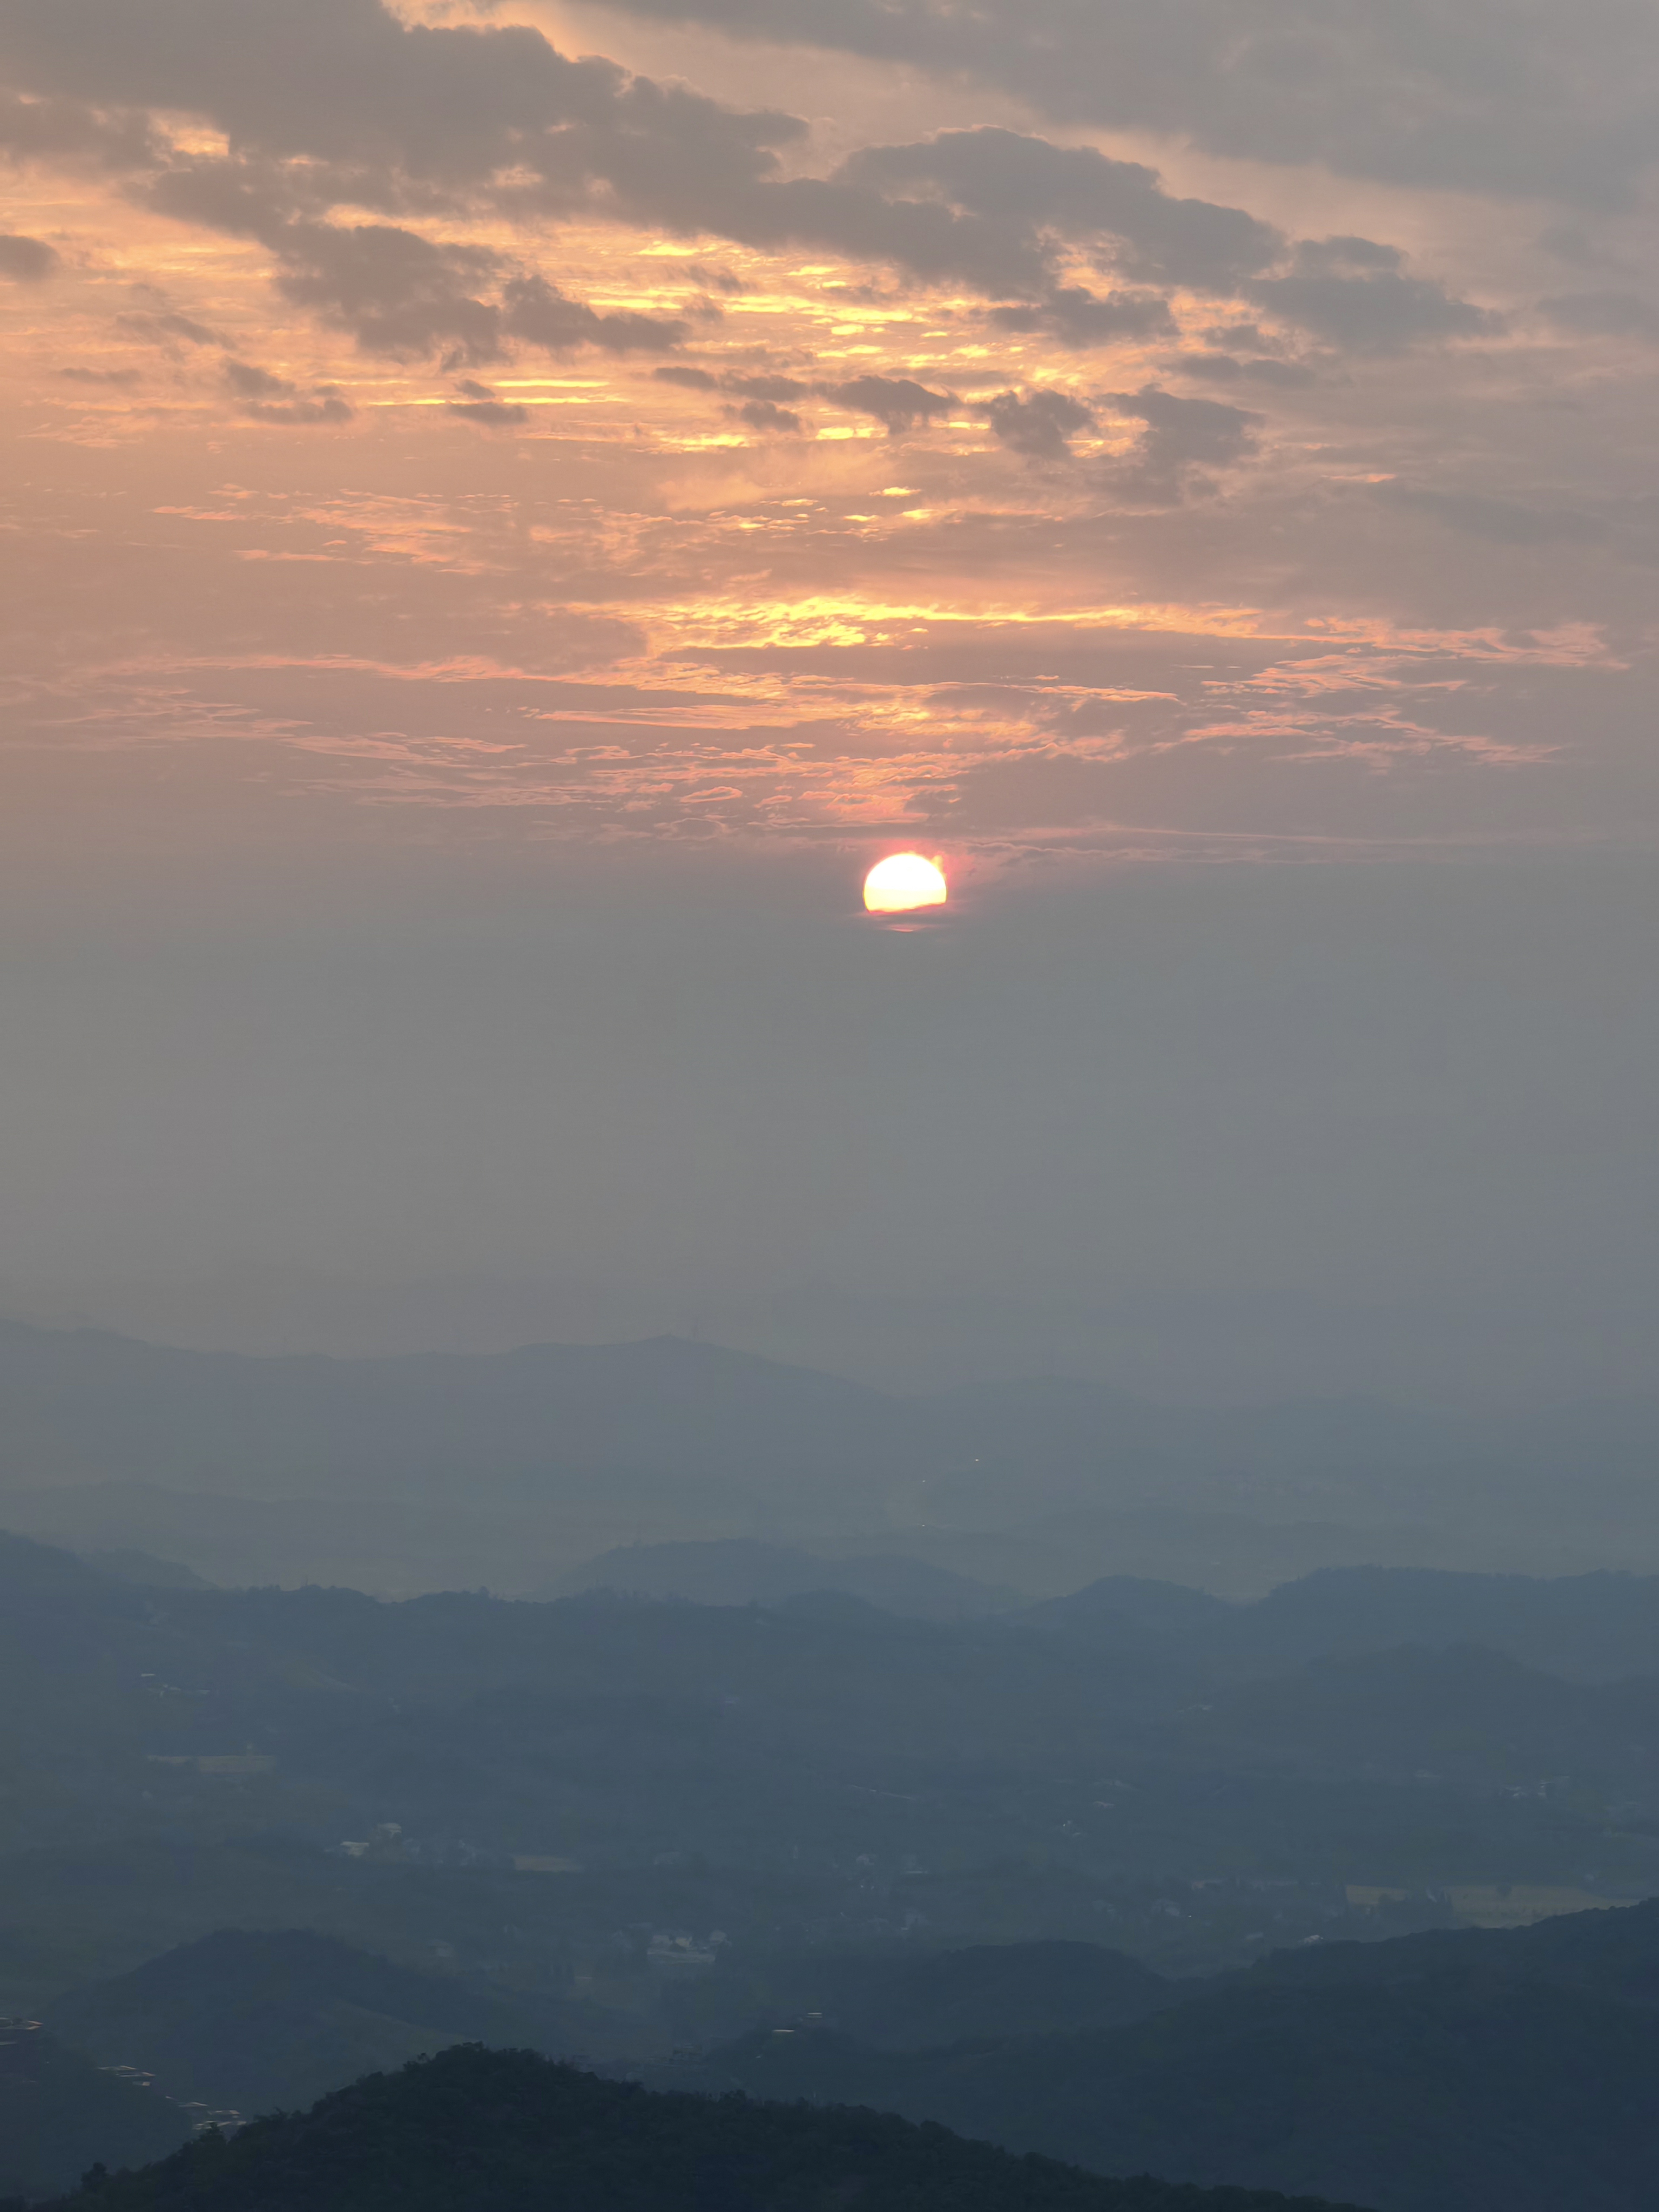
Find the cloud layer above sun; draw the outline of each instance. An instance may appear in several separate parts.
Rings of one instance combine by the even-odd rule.
[[[911,0],[622,0],[608,9],[313,0],[9,0],[0,20],[0,341],[6,349],[7,744],[18,786],[65,754],[211,760],[258,807],[291,793],[465,830],[483,817],[546,836],[896,840],[998,853],[1326,854],[1652,837],[1651,595],[1659,525],[1650,454],[1659,300],[1650,244],[1659,28],[1614,0],[1334,9],[1307,0],[994,0],[969,10]]]

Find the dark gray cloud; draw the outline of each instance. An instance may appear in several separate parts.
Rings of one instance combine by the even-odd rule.
[[[1406,483],[1393,483],[1372,487],[1372,496],[1388,506],[1427,515],[1451,530],[1498,544],[1521,546],[1560,543],[1595,544],[1606,541],[1612,533],[1605,518],[1577,509],[1543,507],[1472,490],[1443,491]]]
[[[1250,383],[1282,389],[1302,388],[1317,381],[1316,373],[1305,364],[1285,361],[1271,356],[1238,356],[1224,351],[1215,350],[1183,356],[1177,365],[1183,374],[1214,382],[1226,384]]]
[[[159,149],[145,117],[135,114],[105,115],[81,102],[52,98],[26,98],[0,91],[0,155],[14,163],[44,162],[120,170],[141,167],[159,159]]]
[[[1001,127],[948,131],[915,143],[862,148],[828,178],[783,174],[779,151],[802,138],[801,120],[771,110],[744,112],[595,58],[572,62],[528,27],[409,27],[379,0],[148,0],[140,21],[126,0],[12,0],[0,20],[0,73],[28,96],[13,106],[40,137],[73,141],[91,116],[120,130],[143,195],[174,218],[261,240],[275,258],[279,292],[376,355],[482,365],[520,344],[623,352],[671,349],[684,334],[681,319],[600,314],[499,254],[431,235],[443,215],[489,204],[527,223],[580,214],[688,236],[711,232],[760,250],[805,246],[988,295],[993,327],[1039,331],[1077,348],[1174,331],[1164,287],[1244,298],[1347,349],[1376,353],[1492,327],[1480,309],[1405,271],[1395,250],[1355,237],[1291,246],[1279,230],[1239,209],[1169,193],[1146,166]],[[195,114],[226,133],[229,151],[216,158],[158,150],[150,115]],[[1075,275],[1079,254],[1110,280],[1098,293]],[[341,208],[376,210],[385,220],[340,222]]]
[[[1014,452],[1035,459],[1061,459],[1070,457],[1069,438],[1094,422],[1092,409],[1069,395],[1051,388],[1042,388],[1024,396],[1009,390],[991,399],[986,410],[992,431],[1000,441]]]
[[[818,386],[819,395],[849,410],[866,414],[881,422],[894,436],[946,413],[957,403],[951,394],[933,392],[911,379],[892,379],[876,374],[866,374],[844,382]]]
[[[695,367],[672,364],[653,369],[653,379],[694,392],[732,393],[735,404],[726,404],[720,411],[726,419],[763,433],[798,434],[805,428],[803,417],[788,404],[822,389],[788,375],[757,373],[716,374]]]
[[[902,61],[1018,94],[1060,122],[1167,131],[1219,153],[1278,162],[1318,162],[1341,174],[1590,202],[1625,198],[1659,152],[1659,13],[1625,0],[985,0],[973,7],[941,7],[933,0],[614,0],[642,19],[712,23],[729,32]]]
[[[1340,237],[1298,244],[1286,272],[1255,279],[1240,288],[1256,304],[1348,351],[1369,354],[1395,353],[1417,343],[1492,333],[1500,328],[1500,319],[1466,301],[1453,298],[1434,281],[1404,274],[1397,250],[1363,238]]]
[[[1134,392],[1104,394],[1105,401],[1119,414],[1141,422],[1146,427],[1133,461],[1118,471],[1120,485],[1132,495],[1162,502],[1181,498],[1201,485],[1208,471],[1237,463],[1255,449],[1260,417],[1243,410],[1208,399],[1183,397],[1149,384]]]
[[[319,387],[312,395],[283,401],[251,403],[244,410],[252,419],[269,423],[290,427],[343,424],[354,419],[355,410],[338,392]]]
[[[1060,148],[1043,139],[1000,128],[951,131],[914,144],[866,148],[848,159],[838,173],[840,179],[896,198],[921,191],[937,192],[958,210],[1030,234],[1050,230],[1070,237],[1111,240],[1127,275],[1230,292],[1238,279],[1274,262],[1283,245],[1280,234],[1242,210],[1166,194],[1153,171],[1136,163],[1113,160],[1090,148]]]
[[[533,273],[514,273],[502,254],[478,246],[434,240],[398,224],[343,225],[296,217],[288,212],[280,183],[225,161],[173,168],[156,180],[149,195],[162,212],[261,240],[276,257],[276,286],[282,296],[352,337],[363,352],[396,358],[422,358],[440,351],[453,363],[482,364],[502,358],[516,340],[554,353],[589,347],[616,353],[671,349],[686,333],[684,322],[631,313],[602,315]]]
[[[784,374],[731,374],[721,380],[722,388],[754,398],[777,403],[787,403],[806,397],[814,388],[807,383]]]
[[[803,137],[800,119],[772,111],[744,112],[598,60],[569,61],[532,28],[405,27],[378,0],[149,0],[140,20],[125,0],[12,0],[0,22],[0,74],[39,100],[98,104],[130,116],[197,114],[226,133],[231,151],[221,161],[169,158],[148,187],[155,204],[183,219],[261,239],[290,260],[361,258],[371,226],[329,246],[313,234],[340,205],[384,214],[386,232],[489,198],[517,217],[594,214],[686,235],[711,232],[760,249],[804,244],[1040,307],[1076,343],[1147,326],[1154,305],[1060,286],[1053,262],[1055,240],[1079,240],[1120,276],[1224,290],[1276,259],[1279,235],[1242,210],[1167,194],[1151,169],[1005,130],[954,131],[912,145],[865,149],[829,179],[783,175],[777,151]],[[407,293],[377,310],[364,342],[378,351],[449,340],[474,359],[488,356],[453,248],[444,268],[405,271]],[[298,267],[286,282],[328,311],[331,281],[360,290],[367,274]]]
[[[531,418],[531,409],[520,403],[504,402],[487,395],[448,402],[448,412],[487,429],[520,428],[528,423]]]
[[[295,388],[291,383],[256,365],[233,357],[223,363],[224,380],[239,397],[252,399],[275,398],[291,392]]]
[[[497,360],[504,350],[501,309],[495,301],[477,297],[477,289],[495,277],[501,266],[499,257],[477,247],[436,243],[400,227],[381,225],[338,226],[306,222],[288,226],[267,238],[278,258],[277,289],[289,301],[315,312],[325,324],[349,332],[367,354],[419,358],[441,349],[467,362]]]
[[[803,419],[798,413],[763,398],[754,398],[736,406],[728,406],[723,411],[728,419],[742,422],[746,427],[760,431],[788,434],[799,433],[803,428]]]
[[[225,161],[175,164],[153,188],[157,204],[183,218],[258,237],[343,203],[408,216],[464,205],[487,190],[509,211],[527,217],[592,213],[690,235],[708,231],[760,247],[805,241],[997,291],[1042,282],[1042,258],[1017,233],[938,204],[890,207],[879,192],[816,179],[781,177],[775,149],[803,137],[800,119],[773,112],[741,112],[676,86],[661,86],[599,58],[571,62],[529,27],[406,27],[378,0],[150,0],[139,18],[125,0],[15,0],[0,16],[0,76],[33,95],[204,118],[225,132],[234,150]]]
[[[1177,326],[1165,298],[1157,292],[1117,290],[1101,297],[1081,287],[1066,286],[1052,289],[1042,301],[990,308],[986,319],[996,329],[1019,333],[1042,333],[1077,349],[1115,343],[1125,337],[1174,336]]]
[[[333,387],[319,385],[305,394],[290,380],[232,356],[222,362],[224,383],[242,404],[240,411],[252,419],[289,427],[343,423],[353,419],[356,410]]]
[[[116,326],[125,334],[173,349],[179,340],[196,347],[215,346],[224,343],[218,333],[203,323],[171,310],[154,312],[145,311],[124,313],[116,318]]]
[[[46,242],[28,236],[0,233],[0,277],[27,283],[40,283],[52,275],[60,265],[60,258],[55,249]]]
[[[539,276],[512,278],[503,289],[502,302],[504,328],[508,335],[550,351],[559,352],[586,346],[616,354],[668,349],[680,343],[687,331],[684,321],[630,312],[604,314],[569,297]]]
[[[1630,337],[1650,338],[1659,336],[1659,305],[1630,291],[1606,289],[1556,296],[1540,301],[1540,313],[1560,328],[1580,335]]]

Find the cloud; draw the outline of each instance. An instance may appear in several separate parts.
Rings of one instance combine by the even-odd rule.
[[[487,396],[463,400],[453,400],[447,403],[447,412],[486,428],[507,428],[522,427],[531,420],[531,409],[520,403],[505,402]]]
[[[1444,492],[1405,483],[1395,483],[1372,487],[1372,495],[1388,506],[1426,514],[1451,530],[1494,544],[1518,546],[1564,543],[1592,544],[1605,542],[1612,533],[1605,519],[1577,509],[1540,507],[1514,500],[1472,491]]]
[[[1395,353],[1422,341],[1492,333],[1501,327],[1500,318],[1451,296],[1434,281],[1404,275],[1396,250],[1368,240],[1343,237],[1299,244],[1287,273],[1255,279],[1241,288],[1247,297],[1269,311],[1351,352],[1370,354]]]
[[[157,181],[150,196],[163,211],[262,240],[276,257],[276,289],[283,297],[352,337],[363,353],[414,360],[441,352],[453,362],[481,365],[501,358],[517,340],[556,354],[586,347],[615,353],[671,349],[685,336],[685,323],[630,312],[603,315],[534,273],[514,273],[501,252],[477,245],[434,240],[399,225],[343,225],[284,216],[276,191],[223,162],[172,171]]]
[[[574,301],[538,275],[511,279],[502,295],[503,326],[507,333],[550,351],[559,352],[586,346],[616,354],[668,349],[682,342],[687,330],[683,320],[655,317],[635,312],[599,313],[583,302]]]
[[[47,98],[27,98],[0,91],[0,155],[15,164],[40,162],[122,171],[143,166],[159,158],[159,145],[146,118],[137,115],[106,116],[80,102]]]
[[[1247,457],[1255,448],[1260,416],[1222,403],[1174,394],[1150,384],[1132,393],[1120,392],[1103,395],[1117,413],[1146,424],[1138,454],[1127,470],[1120,470],[1121,483],[1130,492],[1160,502],[1179,499],[1199,486],[1206,470],[1230,465]]]
[[[1391,0],[1388,6],[1332,5],[1322,0],[981,0],[973,7],[939,6],[935,0],[614,0],[636,18],[713,24],[741,36],[851,52],[994,87],[1062,124],[1166,132],[1224,155],[1281,163],[1318,163],[1335,172],[1405,184],[1607,203],[1629,198],[1659,148],[1659,15],[1624,0],[1553,0],[1555,4],[1447,4],[1447,0]]]
[[[807,396],[814,387],[799,380],[781,374],[732,374],[720,379],[722,388],[750,398],[770,402],[790,402]]]
[[[1140,164],[1111,159],[1090,148],[1063,148],[1036,137],[996,128],[948,131],[918,143],[866,148],[849,157],[838,173],[840,180],[876,188],[889,198],[921,189],[935,191],[957,208],[1030,235],[1041,231],[1112,241],[1127,274],[1206,289],[1230,290],[1240,277],[1271,264],[1282,247],[1281,234],[1242,210],[1195,199],[1176,199],[1164,191],[1155,172]]]
[[[1070,457],[1069,438],[1094,422],[1092,409],[1071,396],[1049,387],[1023,396],[1009,390],[991,399],[986,410],[994,436],[1011,450],[1035,459],[1060,459]]]
[[[1559,327],[1580,335],[1629,337],[1651,338],[1659,335],[1659,307],[1649,300],[1626,291],[1610,289],[1553,297],[1539,302],[1541,313]]]
[[[319,386],[313,396],[281,403],[257,403],[249,405],[245,411],[252,418],[264,422],[290,427],[344,423],[354,419],[355,410],[337,392]]]
[[[761,432],[797,434],[805,428],[802,416],[786,404],[822,389],[784,374],[728,373],[718,374],[694,367],[674,364],[658,368],[652,372],[654,380],[694,392],[732,393],[739,404],[725,405],[720,411],[725,418]]]
[[[14,0],[0,20],[0,67],[23,85],[29,114],[66,102],[59,134],[74,137],[70,115],[124,113],[140,193],[173,218],[261,241],[273,256],[278,294],[378,357],[483,366],[526,344],[549,351],[666,352],[681,343],[705,294],[678,313],[600,313],[504,249],[433,235],[434,222],[489,208],[526,226],[563,216],[607,219],[671,235],[717,234],[763,251],[805,246],[981,294],[993,329],[1036,333],[1075,349],[1176,334],[1168,288],[1243,299],[1351,352],[1378,354],[1497,328],[1493,317],[1403,268],[1395,249],[1355,236],[1296,244],[1244,210],[1170,193],[1148,166],[1003,127],[947,130],[926,139],[859,149],[827,177],[783,173],[779,150],[799,143],[805,125],[775,110],[742,111],[596,58],[571,61],[531,27],[408,25],[380,0],[147,0],[140,36],[127,0]],[[223,155],[167,149],[158,121],[195,115],[227,136]],[[1109,279],[1098,291],[1079,273],[1079,260]],[[789,394],[744,392],[787,406]]]
[[[763,432],[799,433],[803,428],[802,418],[796,413],[762,398],[746,401],[739,406],[728,406],[723,411],[729,419],[740,421],[749,427]]]
[[[876,374],[866,374],[845,382],[816,387],[821,396],[849,410],[870,415],[882,422],[893,436],[948,412],[957,403],[952,394],[933,392],[911,379],[892,379]]]
[[[238,396],[248,398],[276,398],[293,392],[295,387],[290,382],[256,365],[233,357],[223,363],[224,379]]]
[[[223,343],[220,335],[206,325],[172,311],[160,312],[137,312],[121,314],[116,318],[116,326],[125,333],[172,349],[175,340],[181,340],[198,347],[213,346]]]
[[[1157,292],[1118,290],[1101,297],[1079,286],[1055,287],[1039,301],[992,307],[986,319],[995,328],[1013,332],[1045,334],[1069,347],[1080,349],[1131,337],[1174,336],[1178,326],[1165,299]]]
[[[10,234],[0,234],[0,276],[23,283],[39,283],[53,275],[60,265],[60,258],[52,246],[34,238]]]
[[[500,256],[479,246],[439,245],[404,228],[380,225],[340,226],[307,223],[289,226],[272,240],[279,257],[278,291],[292,303],[314,310],[327,325],[349,332],[365,354],[419,358],[441,349],[470,363],[497,360],[504,349],[501,312],[497,303],[477,297],[476,289],[500,270]]]
[[[290,380],[232,356],[222,363],[223,380],[243,404],[241,412],[254,420],[289,427],[343,423],[354,419],[355,410],[334,388],[325,386],[313,386],[309,395],[302,395]]]
[[[1224,289],[1275,258],[1279,234],[1242,210],[1167,194],[1152,169],[1004,129],[948,131],[916,144],[863,149],[829,178],[783,174],[778,152],[805,137],[801,119],[771,110],[744,112],[594,58],[572,62],[528,26],[408,26],[379,0],[147,0],[140,27],[127,0],[11,0],[0,21],[0,72],[40,100],[71,100],[165,118],[194,115],[224,134],[232,151],[219,157],[134,152],[154,204],[181,219],[263,239],[286,264],[289,295],[350,318],[335,295],[364,279],[340,264],[370,256],[415,256],[406,223],[489,206],[527,223],[564,216],[606,218],[678,235],[717,234],[764,251],[802,244],[1008,301],[1047,303],[1056,327],[1088,343],[1156,311],[1124,299],[1097,302],[1054,264],[1057,241],[1086,241],[1103,264],[1133,280]],[[413,324],[483,360],[476,282],[453,248],[431,245],[437,264],[404,273],[411,297],[383,306],[366,326],[369,350],[410,350]],[[385,219],[318,236],[343,207]]]
[[[1316,372],[1306,365],[1266,356],[1240,357],[1224,351],[1216,350],[1183,355],[1175,365],[1185,374],[1218,383],[1234,384],[1248,382],[1283,389],[1303,388],[1317,381]]]

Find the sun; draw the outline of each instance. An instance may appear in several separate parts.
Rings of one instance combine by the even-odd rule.
[[[864,884],[864,905],[871,913],[889,914],[945,904],[948,896],[947,881],[937,863],[915,853],[900,853],[884,859],[870,871]]]

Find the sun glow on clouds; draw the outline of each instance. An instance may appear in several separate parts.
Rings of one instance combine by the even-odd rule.
[[[166,713],[177,743],[245,748],[253,783],[465,817],[509,809],[560,835],[927,838],[992,853],[1299,838],[1310,848],[1543,833],[1559,817],[1564,727],[1582,751],[1624,726],[1596,702],[1636,696],[1656,526],[1603,458],[1648,404],[1626,336],[1573,337],[1597,376],[1598,426],[1534,398],[1566,337],[1498,325],[1444,273],[1408,266],[1386,240],[1297,236],[1280,177],[1275,219],[1171,193],[1098,149],[1000,127],[891,144],[842,116],[833,151],[802,127],[546,60],[492,94],[478,34],[443,168],[398,155],[398,117],[314,103],[325,53],[284,88],[286,0],[224,1],[203,21],[223,52],[140,131],[106,81],[0,205],[0,340],[10,368],[3,543],[28,557],[14,586],[22,732],[62,743],[149,745]],[[1449,453],[1480,450],[1490,482],[1416,487],[1438,420]],[[38,91],[0,21],[0,90]],[[522,121],[543,94],[582,109],[550,116],[545,144]],[[369,0],[342,3],[365,38],[394,23]],[[236,39],[259,112],[233,114]],[[510,0],[477,15],[492,34],[519,21]],[[73,51],[53,96],[76,98]]]

